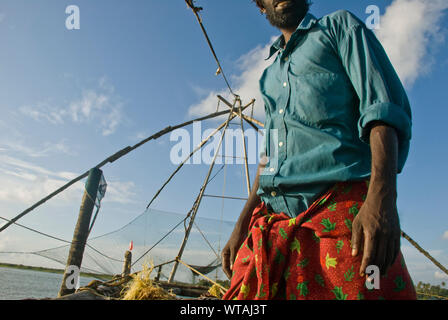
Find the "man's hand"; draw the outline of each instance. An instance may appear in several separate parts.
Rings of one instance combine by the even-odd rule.
[[[225,246],[222,251],[222,267],[224,272],[230,280],[232,274],[233,264],[236,258],[237,252],[247,236],[247,230],[242,230],[237,226],[232,233],[230,238]]]
[[[253,211],[261,202],[261,200],[257,194],[257,192],[259,185],[259,176],[265,167],[266,163],[266,159],[264,157],[260,162],[251,192],[250,193],[249,198],[244,207],[237,222],[230,238],[222,251],[221,257],[223,270],[230,280],[232,276],[232,268],[238,251],[248,234],[249,226]]]
[[[361,266],[359,272],[363,277],[367,266],[372,265],[378,266],[382,276],[386,273],[388,268],[393,264],[400,250],[400,237],[401,233],[398,215],[395,202],[390,196],[385,195],[371,196],[367,198],[353,222],[352,231],[352,255],[356,256],[362,248],[363,256]]]
[[[353,221],[352,232],[352,255],[356,256],[362,248],[363,250],[363,256],[359,273],[364,276],[367,266],[372,265],[378,266],[383,276],[389,267],[394,263],[400,249],[400,239],[401,233],[396,203],[397,194],[396,189],[396,183],[398,148],[398,140],[396,132],[394,129],[381,122],[373,122],[370,132],[370,144],[372,156],[372,169],[370,183],[366,199],[358,214]]]

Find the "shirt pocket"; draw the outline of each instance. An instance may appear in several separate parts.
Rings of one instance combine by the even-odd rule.
[[[289,111],[292,117],[297,119],[307,124],[319,127],[327,123],[343,119],[347,116],[348,108],[351,104],[350,102],[349,87],[346,80],[342,75],[334,73],[311,73],[294,76],[290,81],[291,85],[291,94],[289,107]]]

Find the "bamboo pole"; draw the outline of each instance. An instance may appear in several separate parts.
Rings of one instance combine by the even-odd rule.
[[[243,114],[242,115],[243,119],[251,125],[254,129],[258,131],[259,130],[254,124],[254,123],[262,127],[264,127],[264,124],[261,122],[257,120],[252,117],[247,116]],[[216,96],[230,108],[233,105],[220,95]],[[255,99],[254,99],[245,107],[247,107],[255,103]],[[235,113],[238,111],[232,111]]]
[[[164,266],[159,266],[157,269],[157,274],[154,280],[157,281],[159,281],[161,276],[162,268]]]
[[[216,160],[218,154],[218,150],[219,150],[221,146],[227,129],[233,114],[234,109],[237,102],[240,98],[235,98],[234,104],[231,109],[229,116],[223,129],[223,134],[222,134],[216,151],[203,184],[200,191],[199,195],[197,199],[193,205],[192,212],[190,219],[189,225],[185,233],[185,235],[172,270],[169,277],[168,282],[172,282],[176,273],[178,266],[180,257],[181,258],[189,237],[198,210],[202,199]]]
[[[102,173],[100,169],[95,168],[90,170],[80,209],[77,223],[75,228],[72,242],[67,261],[66,267],[59,293],[59,297],[73,293],[76,288],[67,288],[68,277],[72,275],[68,272],[71,266],[77,267],[80,271],[85,247],[89,232],[90,222],[94,207],[99,184]],[[75,282],[79,274],[74,276]]]
[[[245,137],[243,120],[241,108],[240,107],[239,112],[240,122],[242,133],[243,150],[244,158],[244,165],[245,169],[246,183],[248,196],[250,196],[251,190],[251,186],[249,173],[248,162],[246,144]]]
[[[132,252],[128,250],[125,253],[124,258],[125,256],[125,263],[124,261],[123,267],[122,276],[125,277],[129,275],[130,275],[132,262]]]
[[[200,142],[198,146],[183,160],[162,186],[156,193],[148,204],[146,208],[147,209],[150,207],[153,202],[158,196],[165,187],[171,180],[174,176],[192,156],[206,144],[212,137],[226,125],[226,122],[224,122],[214,130],[210,135]],[[231,120],[236,117],[236,115],[232,115]]]
[[[170,126],[154,134],[149,137],[144,139],[132,147],[128,146],[110,156],[98,164],[94,167],[99,169],[108,163],[112,163],[132,151],[151,140],[157,139],[162,136],[179,128],[184,127],[191,124],[196,121],[201,121],[217,117],[222,115],[229,114],[232,110],[225,110],[192,120],[185,122],[175,126]],[[37,202],[22,212],[12,219],[11,219],[4,225],[0,227],[0,233],[4,230],[24,216],[55,196],[71,186],[89,175],[89,171],[87,171],[82,174],[64,185],[47,196]]]
[[[401,230],[401,235],[407,240],[419,251],[445,273],[448,275],[448,269],[446,268],[441,264],[434,258],[416,242],[404,232],[402,231]]]
[[[225,199],[238,200],[246,201],[249,199],[247,198],[237,197],[229,196],[225,196],[213,195],[205,194],[202,196],[206,197],[210,197],[215,198]]]
[[[217,286],[222,290],[223,290],[224,295],[226,293],[227,289],[218,283],[214,281],[197,270],[186,263],[179,259],[177,261],[179,262],[194,272],[203,277],[212,283]]]

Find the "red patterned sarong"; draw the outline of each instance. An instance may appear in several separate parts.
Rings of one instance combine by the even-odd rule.
[[[319,199],[315,201],[309,209],[292,219],[283,213],[268,214],[264,202],[254,210],[250,225],[250,233],[239,250],[233,268],[233,275],[230,287],[223,299],[254,300],[283,299],[297,300],[312,299],[316,300],[405,299],[416,299],[416,293],[401,252],[385,276],[380,278],[380,289],[367,289],[366,278],[358,275],[362,259],[362,251],[356,257],[352,257],[350,243],[352,233],[351,229],[353,220],[365,200],[368,188],[368,181],[338,183]]]

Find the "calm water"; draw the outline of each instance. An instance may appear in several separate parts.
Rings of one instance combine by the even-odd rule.
[[[31,298],[52,298],[57,297],[62,278],[62,274],[51,273],[0,267],[0,300],[17,300]],[[80,284],[83,286],[89,283],[94,278],[81,277]]]

